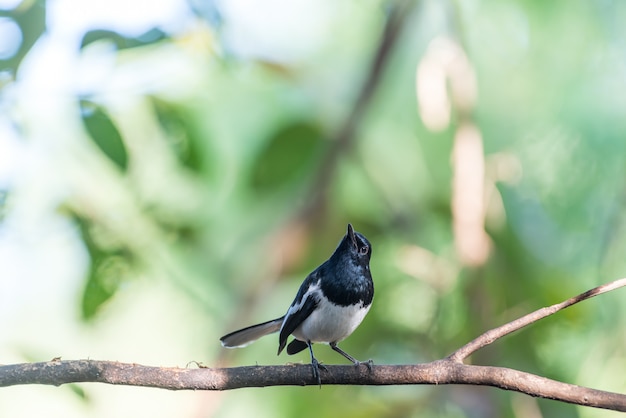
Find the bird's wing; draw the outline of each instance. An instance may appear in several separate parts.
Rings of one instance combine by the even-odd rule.
[[[319,302],[319,281],[314,283],[310,280],[306,280],[303,284],[296,298],[285,316],[282,326],[280,330],[278,355],[285,348],[286,342],[288,337],[305,319],[309,317],[316,308]]]
[[[279,331],[285,317],[284,316],[279,318],[259,324],[247,327],[228,334],[220,338],[222,345],[223,346],[228,348],[243,347],[253,342],[263,336]]]

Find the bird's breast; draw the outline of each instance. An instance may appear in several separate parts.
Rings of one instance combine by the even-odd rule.
[[[316,308],[293,333],[296,338],[303,341],[309,341],[319,343],[325,343],[338,342],[348,337],[360,324],[370,309],[370,305],[365,306],[361,303],[345,306],[334,304],[323,297]]]

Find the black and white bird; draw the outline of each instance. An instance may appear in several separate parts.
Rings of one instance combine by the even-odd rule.
[[[348,337],[360,324],[370,309],[374,294],[374,287],[369,265],[372,249],[368,240],[361,234],[354,231],[352,225],[348,223],[347,232],[330,258],[308,275],[301,285],[295,298],[283,317],[238,330],[221,337],[222,346],[230,348],[244,347],[261,337],[279,331],[279,340],[278,355],[282,352],[290,335],[295,337],[287,346],[287,354],[292,355],[309,348],[314,378],[321,384],[319,368],[323,368],[314,356],[312,343],[327,343],[334,350],[358,366],[360,362],[338,347],[337,343]],[[371,362],[367,362],[367,366],[371,368]]]

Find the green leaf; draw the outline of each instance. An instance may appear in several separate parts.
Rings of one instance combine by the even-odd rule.
[[[82,120],[90,137],[102,152],[123,171],[126,171],[128,164],[128,156],[125,145],[119,132],[107,114],[103,111],[101,107],[89,101],[81,100],[80,104],[81,110]]]
[[[323,133],[317,125],[309,121],[298,121],[282,127],[270,137],[265,148],[261,150],[251,170],[251,185],[259,191],[284,187],[305,176],[310,170],[311,165],[317,160],[325,145],[322,139]]]
[[[93,319],[105,303],[114,296],[124,279],[130,275],[132,258],[129,252],[119,246],[101,244],[94,235],[92,225],[86,219],[74,214],[74,218],[80,229],[83,240],[91,259],[91,264],[81,301],[81,315],[83,320],[88,321]]]
[[[192,122],[181,109],[163,101],[153,98],[152,102],[158,119],[161,126],[166,133],[171,147],[173,151],[182,165],[196,173],[204,171],[210,167],[210,164],[206,164],[206,152],[207,142],[203,136],[193,128]]]
[[[167,37],[163,31],[157,28],[153,28],[136,37],[125,36],[117,32],[110,30],[97,29],[89,31],[84,35],[81,41],[81,49],[94,42],[100,42],[104,40],[112,42],[118,50],[137,47],[154,43],[162,40]]]
[[[5,60],[0,60],[0,68],[3,70],[8,70],[11,74],[15,74],[23,59],[29,52],[40,37],[46,30],[46,15],[47,7],[46,2],[40,1],[25,1],[20,3],[13,11],[0,10],[0,16],[7,16],[16,22],[20,28],[21,33],[23,37],[19,49],[15,55]]]
[[[63,385],[65,386],[69,389],[81,400],[86,403],[89,403],[91,400],[89,396],[85,390],[80,386],[79,385],[74,383],[71,383],[67,385]]]
[[[129,266],[127,260],[120,256],[108,255],[93,263],[83,295],[81,309],[83,320],[92,320],[101,308],[117,291],[123,278],[128,275]]]

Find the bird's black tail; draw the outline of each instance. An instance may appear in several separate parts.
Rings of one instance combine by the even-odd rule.
[[[282,325],[285,316],[259,324],[247,327],[230,333],[220,338],[223,347],[234,348],[243,347],[255,341],[259,338],[272,333],[278,332]]]
[[[292,342],[287,345],[287,354],[290,355],[296,354],[305,349],[308,348],[308,344],[305,342],[295,339]]]

